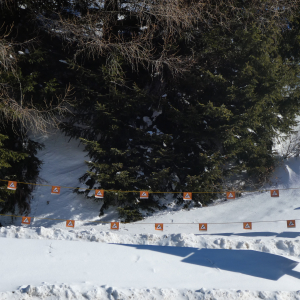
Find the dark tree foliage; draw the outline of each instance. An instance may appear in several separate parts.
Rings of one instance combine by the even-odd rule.
[[[246,30],[239,26],[232,32],[219,27],[210,30],[194,41],[185,51],[194,50],[195,63],[192,69],[179,79],[166,80],[159,96],[151,92],[156,78],[150,80],[144,72],[138,77],[128,72],[127,76],[134,82],[130,87],[120,87],[114,84],[103,66],[99,65],[99,70],[82,71],[78,88],[83,93],[82,98],[87,97],[71,123],[65,124],[64,128],[68,134],[82,136],[91,160],[88,164],[91,170],[81,178],[91,188],[100,188],[124,191],[167,191],[220,192],[224,189],[233,188],[237,189],[247,187],[233,184],[250,179],[255,183],[261,183],[273,171],[276,157],[272,151],[272,142],[279,132],[289,133],[295,122],[295,117],[299,111],[299,72],[298,61],[282,48],[286,46],[290,38],[278,26],[270,24],[268,28],[261,30],[255,24]],[[155,206],[157,203],[153,197],[147,202],[137,201],[138,193],[112,193],[106,196],[104,208],[111,204],[120,205],[120,215],[127,220],[135,220],[141,217],[138,213],[140,208]],[[194,194],[193,199],[197,202],[208,203],[215,194]],[[97,101],[94,112],[83,110],[93,99]]]
[[[32,13],[27,10],[25,1],[0,1],[0,8],[0,135],[0,180],[15,180],[21,182],[35,183],[37,181],[41,162],[36,156],[38,150],[43,146],[29,138],[29,133],[40,132],[45,132],[55,119],[57,104],[61,105],[61,94],[65,91],[65,86],[57,81],[56,75],[59,69],[56,65],[61,65],[55,55],[53,59],[49,54],[47,45],[43,44],[42,39],[38,37],[38,29],[32,19]],[[0,213],[30,213],[30,207],[31,193],[34,187],[33,185],[19,184],[16,191],[6,190],[7,181],[0,181]],[[52,64],[55,59],[56,64]]]
[[[128,221],[141,219],[141,210],[160,207],[159,194],[151,194],[149,201],[138,201],[138,191],[145,190],[156,192],[198,192],[185,206],[206,204],[219,194],[200,193],[208,191],[221,193],[228,188],[247,188],[247,180],[259,184],[272,172],[276,161],[271,142],[280,132],[289,133],[299,112],[299,32],[298,1],[273,0],[253,1],[230,0],[226,1],[205,0],[193,1],[129,1],[103,0],[49,1],[7,0],[1,2],[2,8],[1,16],[5,26],[1,28],[0,42],[6,57],[14,57],[16,64],[7,58],[0,80],[8,84],[0,89],[5,97],[0,98],[0,113],[13,124],[14,119],[26,129],[32,118],[45,124],[64,109],[64,89],[69,84],[74,87],[74,101],[69,115],[60,126],[68,136],[82,139],[89,154],[88,173],[78,175],[88,188],[102,188],[107,190],[100,214],[110,205],[116,205],[121,218]],[[15,154],[11,164],[27,160],[23,154]],[[6,151],[19,151],[26,153],[25,149],[4,145]],[[12,132],[2,134],[9,137],[8,142],[19,138]],[[182,194],[174,194],[174,201],[182,202]],[[29,118],[27,107],[35,110],[36,114]]]
[[[39,169],[41,162],[36,156],[37,150],[41,149],[41,145],[27,138],[22,137],[21,133],[12,132],[11,129],[0,130],[7,135],[0,134],[0,178],[4,180],[14,180],[20,182],[34,183],[38,180]],[[0,213],[3,214],[8,212],[29,213],[30,209],[31,192],[33,191],[35,185],[19,184],[16,191],[8,190],[7,188],[7,181],[0,181]]]

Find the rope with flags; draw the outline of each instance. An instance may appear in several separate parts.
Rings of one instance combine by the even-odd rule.
[[[159,193],[167,193],[165,194],[174,193],[179,193],[183,194],[183,200],[188,201],[192,200],[192,194],[207,193],[226,193],[226,199],[236,199],[236,191],[213,192],[209,191],[197,192],[170,192],[138,191],[125,191],[115,190],[93,189],[80,188],[76,187],[56,186],[44,184],[31,183],[0,179],[0,181],[8,182],[7,189],[13,190],[17,189],[18,184],[25,184],[39,186],[51,187],[51,194],[55,195],[59,195],[61,190],[65,188],[70,189],[82,189],[86,190],[95,191],[95,198],[104,198],[105,192],[128,193],[139,193],[141,199],[148,199],[151,192],[152,194]],[[296,228],[296,220],[300,220],[300,219],[295,219],[293,220],[284,220],[266,221],[244,222],[209,223],[198,223],[200,231],[208,231],[208,225],[229,224],[233,224],[242,223],[245,230],[252,230],[252,223],[273,222],[280,222],[284,221],[287,222],[287,228]],[[58,221],[66,221],[66,227],[70,227],[75,228],[75,223],[83,220],[73,220],[59,219],[36,217],[23,216],[11,215],[0,214],[0,216],[4,216],[9,217],[22,218],[21,225],[30,225],[33,219],[47,220]],[[270,197],[279,197],[279,190],[300,189],[300,188],[287,188],[285,189],[269,189],[249,191],[237,191],[240,193],[263,192],[270,191]],[[110,230],[120,230],[120,224],[125,224],[129,222],[106,222],[99,220],[93,220],[84,222],[93,222],[97,223],[110,224]],[[191,224],[195,225],[195,223],[138,223],[136,222],[132,224],[138,225],[140,224],[145,225],[154,224],[156,230],[162,231],[164,225],[173,224],[180,225],[184,224],[185,225]]]
[[[52,185],[32,183],[15,181],[0,179],[0,181],[8,182],[7,189],[16,190],[18,184],[22,184],[33,185],[38,186],[51,187],[51,194],[55,195],[59,195],[62,189],[71,189],[95,191],[95,198],[100,198],[100,199],[104,198],[104,192],[127,193],[139,193],[141,199],[148,199],[150,194],[162,194],[160,193],[169,194],[183,194],[183,200],[187,201],[192,200],[192,194],[221,194],[226,193],[226,199],[236,199],[236,193],[244,193],[265,192],[270,191],[271,197],[279,197],[279,190],[283,190],[300,189],[300,188],[271,189],[266,189],[247,191],[244,190],[240,191],[224,191],[218,192],[210,191],[206,191],[198,192],[200,191],[192,192],[178,192],[164,191],[166,192],[158,191],[129,191],[113,190],[95,189],[91,189],[75,187],[71,187]]]
[[[262,223],[287,222],[286,223],[287,228],[296,228],[296,221],[299,221],[300,219],[292,219],[288,220],[284,219],[278,220],[256,221],[246,222],[238,221],[240,222],[220,222],[198,223],[188,223],[164,222],[160,223],[138,222],[132,222],[134,223],[120,221],[116,222],[112,222],[97,220],[78,220],[62,219],[50,218],[38,217],[22,216],[14,215],[0,214],[0,216],[7,217],[22,218],[21,223],[23,225],[31,225],[34,219],[41,220],[48,220],[61,222],[62,221],[66,223],[66,227],[70,227],[74,228],[76,222],[96,223],[109,224],[111,230],[120,230],[120,224],[141,225],[154,225],[154,229],[157,230],[163,231],[164,225],[196,225],[199,227],[199,231],[208,231],[210,225],[217,225],[238,224],[242,224],[242,228],[246,230],[253,230],[253,224]]]

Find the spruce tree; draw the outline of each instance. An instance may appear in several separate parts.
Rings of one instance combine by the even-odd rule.
[[[149,201],[138,201],[139,190],[175,192],[173,200],[183,204],[181,191],[199,192],[193,195],[192,205],[206,204],[217,195],[203,192],[222,192],[236,180],[240,182],[249,177],[260,179],[269,174],[274,166],[274,154],[272,150],[272,139],[280,132],[289,132],[298,111],[298,25],[297,16],[290,18],[296,3],[285,0],[275,4],[270,0],[260,2],[231,0],[221,4],[217,1],[172,1],[165,6],[165,1],[132,2],[129,6],[126,1],[105,0],[101,6],[98,1],[40,1],[18,0],[7,3],[0,12],[6,25],[2,29],[1,49],[7,50],[5,58],[12,56],[1,70],[2,91],[17,103],[20,109],[17,114],[8,104],[7,99],[0,102],[0,113],[19,130],[18,135],[23,136],[28,123],[22,121],[26,108],[32,105],[40,111],[52,104],[60,106],[60,98],[66,85],[73,85],[76,99],[65,122],[61,127],[69,137],[82,138],[90,157],[88,162],[89,170],[81,179],[90,188],[102,188],[113,191],[106,194],[101,212],[110,205],[118,205],[121,218],[127,221],[141,219],[141,208],[160,206],[158,199],[163,194],[151,195]],[[15,148],[11,144],[5,146],[8,151],[18,151],[26,153],[25,148]],[[19,140],[12,130],[3,134],[9,137],[8,141]],[[13,31],[5,35],[10,24]]]
[[[54,77],[62,66],[57,55],[48,54],[51,41],[38,37],[37,19],[34,14],[38,5],[41,9],[41,3],[29,1],[1,1],[0,6],[0,99],[0,124],[1,150],[0,179],[31,183],[35,183],[37,179],[41,162],[36,156],[37,152],[43,146],[29,138],[31,132],[45,132],[49,126],[55,122],[56,118],[55,113],[63,111],[61,97],[67,84],[59,81]],[[6,190],[7,182],[1,180],[1,194],[0,213],[29,213],[31,196],[34,186],[29,184],[19,184],[16,191]]]
[[[3,129],[0,131],[3,132],[7,135],[0,134],[1,143],[0,144],[0,179],[3,179],[0,183],[0,214],[8,213],[7,212],[25,214],[30,212],[30,207],[31,193],[34,188],[34,185],[26,184],[18,184],[16,191],[7,189],[8,180],[20,182],[36,183],[41,162],[36,156],[37,150],[41,149],[41,145],[21,135],[20,132],[13,131],[9,128]]]
[[[299,71],[298,65],[290,62],[291,57],[282,55],[280,49],[287,42],[284,32],[276,26],[271,25],[263,31],[254,25],[246,30],[244,28],[236,29],[233,34],[224,32],[221,28],[212,29],[197,46],[198,62],[192,72],[183,83],[179,91],[184,90],[189,97],[188,101],[198,107],[199,113],[204,113],[205,119],[205,128],[201,128],[202,133],[208,135],[204,144],[215,146],[226,160],[223,168],[226,175],[247,171],[248,175],[258,178],[269,173],[274,165],[274,156],[272,152],[272,140],[280,132],[289,133],[295,123],[295,117],[299,112],[299,80],[297,75]],[[218,117],[217,110],[223,111]]]
[[[90,188],[102,188],[107,190],[136,191],[144,190],[177,192],[192,191],[200,194],[193,194],[193,203],[207,203],[218,194],[202,192],[221,192],[227,188],[245,188],[234,186],[234,179],[241,183],[247,178],[253,178],[257,184],[272,172],[275,161],[272,145],[273,138],[280,132],[290,132],[299,109],[299,93],[298,64],[292,64],[289,56],[281,50],[287,39],[283,29],[272,23],[266,28],[260,28],[254,23],[245,27],[236,23],[234,30],[225,30],[221,26],[217,26],[200,35],[196,40],[182,48],[182,56],[187,51],[194,51],[196,61],[191,71],[186,73],[179,81],[167,80],[163,90],[165,94],[160,96],[148,93],[141,82],[148,80],[145,74],[138,78],[131,74],[136,84],[130,89],[112,84],[113,80],[102,72],[101,76],[106,90],[97,95],[96,110],[85,124],[93,129],[93,134],[84,141],[91,159],[89,163],[90,171],[82,178]],[[151,201],[138,201],[138,193],[121,193],[113,192],[106,198],[104,208],[111,204],[118,205],[121,216],[127,220],[136,220],[141,216],[137,213],[144,206],[151,205]],[[177,200],[182,203],[182,194],[177,194]]]

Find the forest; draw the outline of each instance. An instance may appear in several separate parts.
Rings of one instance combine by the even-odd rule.
[[[228,189],[241,190],[254,188],[266,182],[277,164],[277,156],[272,147],[275,138],[282,134],[292,134],[300,108],[299,70],[300,26],[300,0],[55,0],[0,0],[0,180],[0,213],[29,213],[33,185],[20,185],[16,191],[7,190],[7,180],[31,183],[40,182],[39,173],[42,163],[36,153],[44,146],[33,139],[35,134],[47,134],[56,127],[71,139],[79,139],[84,145],[89,157],[86,174],[78,174],[78,178],[88,189],[103,189],[107,191],[100,214],[111,205],[118,207],[119,215],[127,221],[134,221],[142,218],[141,210],[160,208],[160,196],[151,196],[148,200],[138,201],[138,191],[163,192],[174,192],[174,203],[183,203],[182,196],[176,192],[214,192],[193,195],[193,200],[186,203],[185,208],[208,204]],[[88,194],[75,188],[74,192]]]

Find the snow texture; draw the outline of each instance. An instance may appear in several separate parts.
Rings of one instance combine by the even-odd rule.
[[[11,292],[0,293],[0,299],[30,299],[34,300],[43,299],[51,300],[58,299],[67,299],[92,300],[96,299],[107,300],[121,300],[125,299],[136,300],[192,300],[211,300],[234,299],[245,300],[254,299],[277,300],[285,300],[300,299],[300,291],[294,292],[265,292],[257,291],[253,292],[249,291],[233,290],[224,290],[206,289],[202,288],[197,290],[184,289],[180,290],[172,289],[147,288],[141,289],[127,289],[105,286],[98,287],[90,286],[89,290],[80,288],[77,286],[71,286],[66,284],[56,285],[49,285],[45,284],[37,287],[31,286],[22,287],[17,291],[13,293]]]
[[[168,196],[163,202],[169,207],[164,211],[158,212],[137,223],[120,224],[120,230],[116,231],[110,230],[110,221],[119,221],[114,209],[107,210],[101,220],[98,215],[104,200],[85,199],[83,195],[73,193],[72,187],[83,187],[77,180],[88,168],[83,160],[88,160],[81,144],[60,134],[35,138],[39,141],[45,143],[45,148],[39,152],[38,157],[44,161],[40,175],[44,184],[65,186],[59,195],[50,195],[51,187],[40,186],[35,189],[31,206],[32,225],[20,227],[21,219],[0,216],[0,222],[6,226],[0,227],[0,264],[1,268],[0,299],[139,299],[178,300],[189,299],[285,299],[300,299],[300,201],[300,160],[296,157],[283,158],[266,189],[275,188],[280,189],[280,197],[270,197],[270,191],[247,193],[243,193],[241,197],[231,201],[220,198],[217,205],[181,211],[179,206],[168,205]],[[287,143],[282,141],[276,145],[279,154],[286,150]],[[75,220],[75,228],[71,230],[66,227],[66,219]],[[164,223],[164,231],[155,231],[154,223]],[[296,220],[296,228],[287,228],[287,220]],[[252,230],[244,230],[242,222],[252,222]],[[199,223],[208,223],[208,231],[199,231]]]

